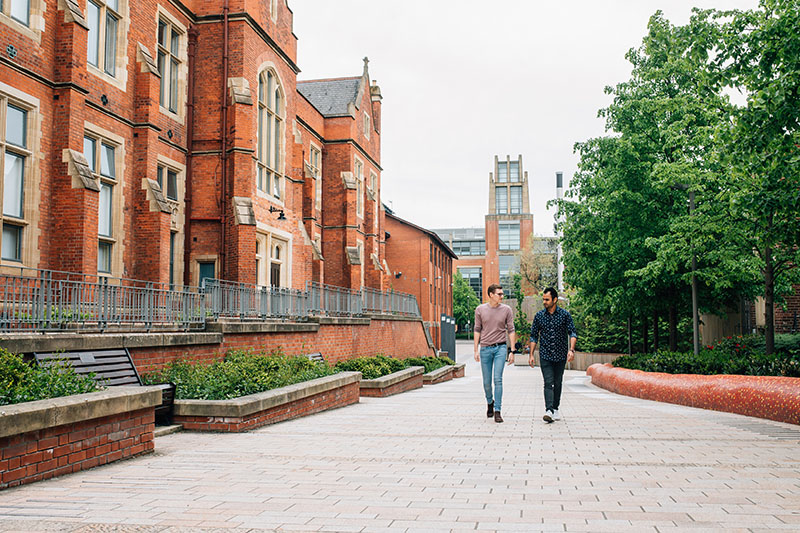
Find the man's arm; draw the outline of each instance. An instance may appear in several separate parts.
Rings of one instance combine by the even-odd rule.
[[[479,308],[476,307],[474,315],[474,325],[473,329],[474,335],[474,358],[476,362],[480,362],[480,358],[479,351],[480,353],[479,342],[480,338],[482,329],[482,320],[481,315],[479,312]]]
[[[507,362],[510,366],[514,361],[514,357],[513,355],[515,348],[516,334],[517,333],[513,332],[509,334],[510,342],[510,347],[507,354]]]
[[[479,344],[480,336],[480,332],[475,332],[474,337],[474,358],[476,362],[480,362],[480,351]]]
[[[575,353],[575,349],[577,338],[577,332],[571,314],[567,313],[567,328],[569,336],[569,348],[567,356],[568,363],[569,362],[573,361]]]
[[[534,354],[537,344],[539,333],[539,328],[537,323],[536,316],[535,316],[531,326],[530,340],[529,353],[529,364],[532,368],[534,366],[535,360]]]

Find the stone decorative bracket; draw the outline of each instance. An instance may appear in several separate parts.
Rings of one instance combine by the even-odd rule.
[[[375,190],[371,188],[367,188],[367,194],[370,200],[375,201],[376,199],[376,195]]]
[[[100,186],[97,179],[94,176],[84,155],[80,152],[71,149],[65,148],[62,153],[62,161],[68,164],[68,173],[72,179],[72,188],[76,189],[83,188],[98,192],[100,191]]]
[[[312,249],[312,258],[316,260],[325,261],[318,243],[316,241],[312,241],[311,243]]]
[[[357,189],[357,181],[352,172],[341,172],[341,175],[343,182],[345,188],[355,190]]]
[[[64,21],[67,23],[75,23],[88,30],[89,28],[88,24],[80,7],[75,0],[58,0],[58,9],[64,11]]]
[[[248,80],[243,77],[232,77],[227,79],[231,97],[231,103],[238,104],[253,105],[253,102]]]
[[[247,197],[233,197],[233,206],[235,219],[237,225],[256,225],[256,219],[251,198]]]
[[[375,270],[382,271],[384,270],[380,263],[380,261],[376,253],[371,253],[370,256],[372,260],[373,264]]]
[[[304,161],[303,167],[304,169],[304,177],[306,178],[315,179],[317,178],[314,174],[312,167],[310,166],[308,162]]]
[[[316,242],[311,239],[305,227],[301,221],[298,221],[298,227],[302,234],[305,244],[312,247],[312,258],[316,260],[324,260],[322,256],[320,247]]]
[[[161,77],[158,67],[153,58],[148,48],[141,43],[137,41],[137,61],[141,63],[141,72],[145,73],[149,72],[158,76]]]
[[[293,129],[294,142],[297,144],[302,144],[303,142],[302,132],[300,130],[298,126],[297,120],[296,119],[292,121]]]
[[[161,188],[157,181],[149,178],[142,179],[142,189],[146,191],[150,206],[150,211],[153,212],[159,211],[165,213],[172,213],[172,207],[169,202],[165,197]]]
[[[361,260],[359,252],[358,247],[354,247],[348,246],[346,250],[348,261],[350,265],[361,265]]]

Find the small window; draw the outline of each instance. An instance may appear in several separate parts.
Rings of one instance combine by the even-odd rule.
[[[364,201],[364,188],[363,190],[364,183],[363,164],[360,160],[356,159],[354,164],[356,184],[357,204],[356,202],[357,211],[357,215],[363,217]]]
[[[365,112],[363,117],[364,117],[363,121],[364,135],[367,140],[371,139],[370,138],[371,126],[371,120],[369,114]]]
[[[160,90],[160,106],[174,113],[178,113],[178,75],[181,63],[180,58],[180,53],[183,36],[177,27],[161,18],[158,23],[158,33],[157,37],[158,45],[158,68],[161,75]]]
[[[322,181],[321,166],[322,162],[320,149],[312,145],[309,152],[309,165],[312,174],[315,180],[315,203],[317,210],[320,210],[322,206],[322,196],[323,192],[322,187]]]
[[[495,212],[498,214],[504,214],[508,213],[508,188],[505,186],[500,186],[495,188]]]
[[[114,225],[116,184],[117,158],[117,146],[105,139],[86,134],[84,138],[84,155],[100,187],[98,202],[98,272],[112,273],[113,259],[115,251],[116,229]]]
[[[498,169],[497,182],[502,183],[508,182],[508,163],[504,161],[498,163]]]
[[[118,31],[120,18],[118,11],[118,0],[109,0],[105,3],[101,0],[87,0],[87,20],[89,27],[87,46],[87,62],[113,77],[116,75],[116,66]]]
[[[157,181],[167,199],[178,201],[178,172],[161,165],[157,166]],[[166,184],[164,179],[166,176]]]

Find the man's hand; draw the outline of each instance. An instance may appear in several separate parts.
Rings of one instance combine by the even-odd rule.
[[[509,351],[507,355],[507,365],[511,365],[514,361],[514,351]]]
[[[474,354],[474,359],[476,362],[480,362],[480,358],[479,351],[475,351]]]
[[[535,365],[535,359],[534,354],[531,350],[531,352],[529,356],[529,365],[532,367],[536,366]]]
[[[575,354],[574,350],[570,349],[568,352],[567,356],[567,360],[568,362],[572,362],[574,360],[574,356]]]

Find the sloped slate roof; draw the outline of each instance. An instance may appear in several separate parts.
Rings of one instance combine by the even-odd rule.
[[[297,89],[323,116],[348,115],[348,103],[355,103],[361,78],[350,78],[348,79],[297,82]]]

